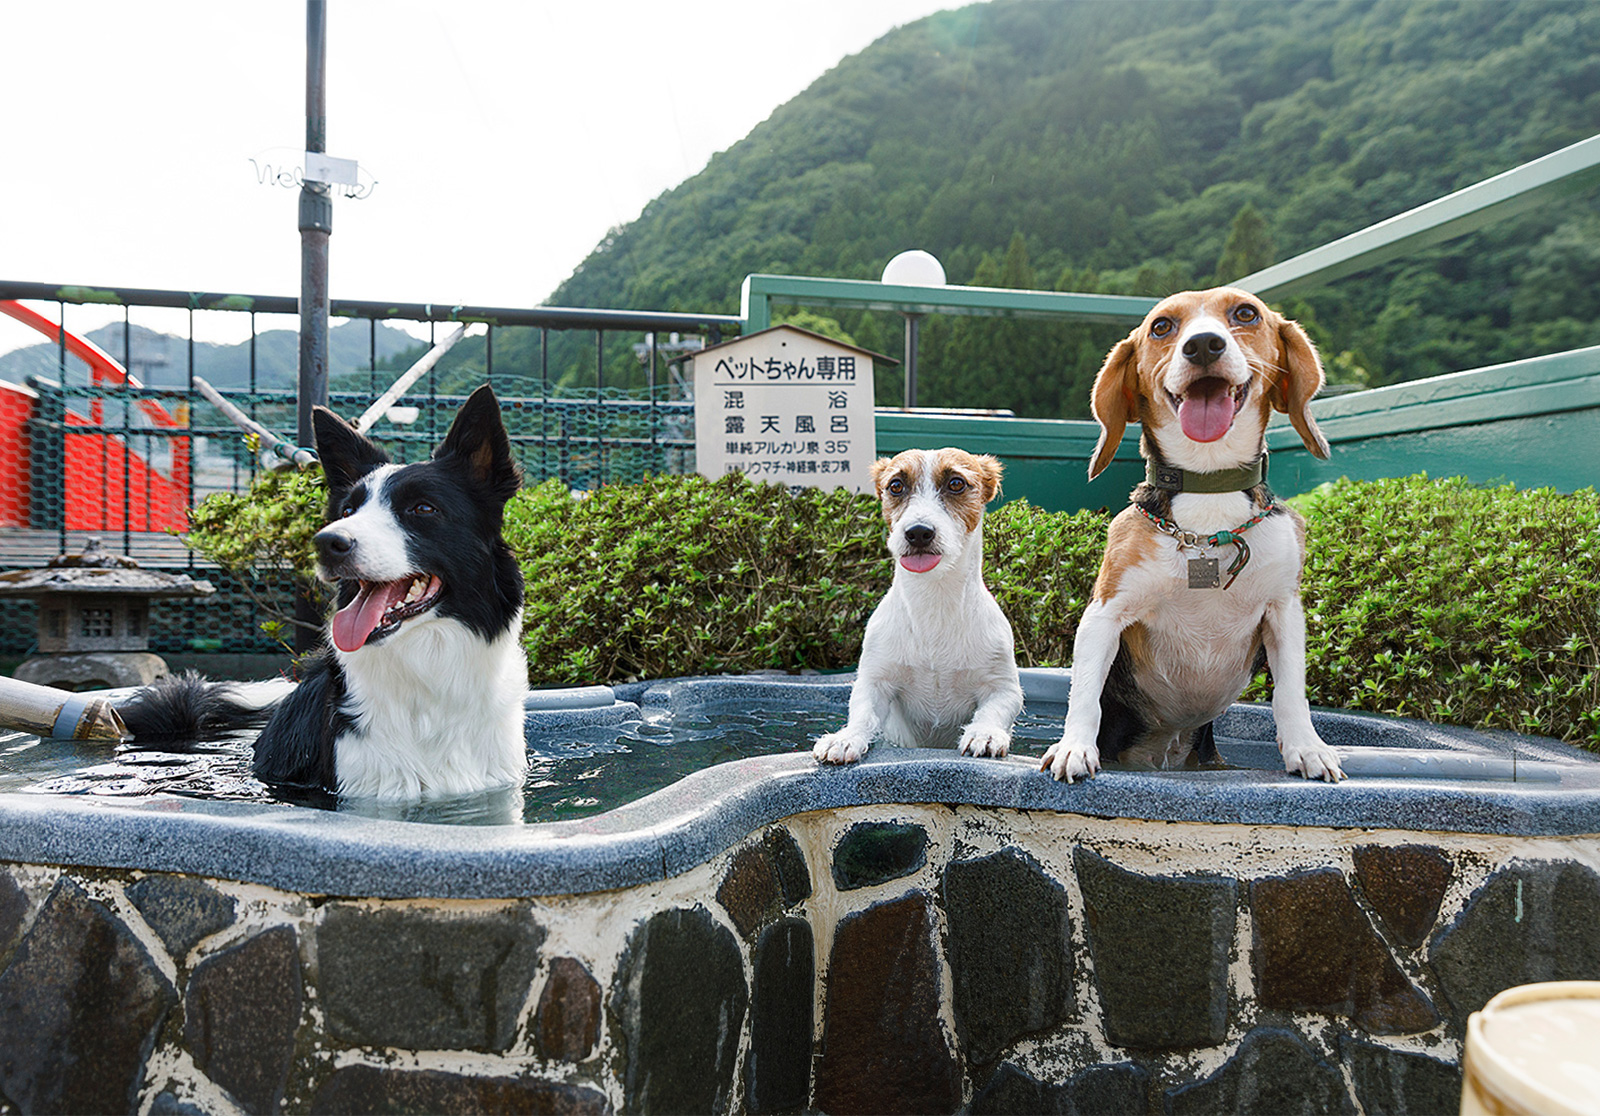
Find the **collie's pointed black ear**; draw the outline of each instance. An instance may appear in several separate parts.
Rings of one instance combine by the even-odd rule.
[[[390,460],[385,451],[329,409],[319,406],[313,408],[312,420],[317,452],[322,464],[330,493],[350,487],[363,476],[382,465],[389,464]]]
[[[489,386],[485,384],[472,394],[458,413],[447,436],[434,455],[435,459],[453,458],[464,464],[474,482],[488,487],[503,500],[509,499],[521,485],[521,468],[512,457],[509,439],[501,418],[498,400]]]

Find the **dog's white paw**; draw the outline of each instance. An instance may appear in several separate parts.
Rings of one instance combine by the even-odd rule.
[[[824,763],[841,764],[856,762],[866,754],[870,746],[870,742],[866,737],[845,731],[823,735],[816,741],[813,751],[817,760]]]
[[[1296,743],[1279,743],[1287,773],[1300,774],[1306,778],[1335,782],[1345,779],[1336,751],[1313,733],[1308,740]]]
[[[1010,733],[1004,731],[969,726],[965,730],[957,747],[960,754],[982,757],[1004,758],[1008,753],[1011,741]]]
[[[1100,770],[1100,759],[1097,745],[1094,740],[1074,739],[1070,733],[1048,748],[1041,762],[1041,770],[1048,770],[1056,779],[1070,783],[1077,780],[1091,777]]]

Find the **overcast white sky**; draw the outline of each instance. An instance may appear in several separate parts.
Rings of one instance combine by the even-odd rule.
[[[647,201],[696,172],[836,63],[890,30],[961,0],[813,0],[792,4],[721,0],[330,0],[328,21],[328,154],[358,161],[376,185],[369,199],[335,201],[330,272],[333,297],[522,306],[542,302],[613,226],[632,220]],[[298,294],[297,190],[261,185],[250,161],[293,170],[304,140],[305,5],[297,0],[238,3],[213,0],[51,0],[39,4],[11,0],[0,23],[0,96],[8,107],[0,188],[0,274],[9,279],[258,294]],[[38,340],[1,318],[0,351]],[[69,315],[73,329],[98,323]]]

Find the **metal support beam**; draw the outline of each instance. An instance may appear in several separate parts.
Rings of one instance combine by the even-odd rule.
[[[908,409],[917,407],[917,370],[920,314],[905,314],[905,347],[903,406]]]
[[[744,336],[771,326],[771,303],[858,308],[916,314],[930,313],[1067,319],[1086,322],[1139,323],[1155,304],[1155,298],[963,286],[912,286],[860,280],[752,274],[745,278],[740,296]]]
[[[1456,237],[1471,233],[1492,223],[1561,196],[1583,192],[1600,183],[1600,136],[1594,136],[1240,279],[1233,284],[1271,300],[1325,284]]]
[[[332,220],[332,207],[329,186],[303,178],[298,207],[298,225],[301,236],[301,284],[299,300],[299,350],[297,396],[297,445],[310,448],[314,443],[312,412],[315,406],[326,405],[328,398],[329,248]],[[306,152],[326,151],[326,0],[307,0],[306,63]],[[308,584],[298,583],[295,596],[295,647],[301,653],[314,649],[323,617],[313,601]]]
[[[311,418],[313,406],[327,404],[329,299],[328,273],[332,212],[331,194],[327,185],[304,180],[299,199],[298,225],[301,235],[301,271],[297,435],[300,446],[311,446],[313,438]],[[306,152],[323,153],[326,149],[326,0],[307,0],[306,67]]]

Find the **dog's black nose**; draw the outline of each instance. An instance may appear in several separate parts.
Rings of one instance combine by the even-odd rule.
[[[1207,366],[1215,362],[1227,348],[1227,339],[1214,331],[1192,335],[1182,344],[1182,353],[1189,361],[1202,366]]]
[[[349,532],[333,527],[328,527],[316,533],[313,540],[319,558],[326,562],[348,556],[355,546],[355,539]]]
[[[935,532],[933,528],[921,524],[908,527],[904,532],[907,542],[915,547],[922,548],[926,547],[932,543],[935,537]]]

